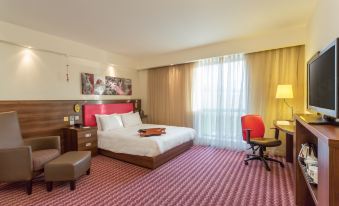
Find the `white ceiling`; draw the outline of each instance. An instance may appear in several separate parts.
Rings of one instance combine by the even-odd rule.
[[[316,0],[119,0],[0,0],[0,20],[16,24],[47,33],[83,43],[112,52],[134,57],[141,57],[171,52],[248,36],[255,35],[259,33],[270,32],[278,29],[298,26],[307,24],[313,10]]]

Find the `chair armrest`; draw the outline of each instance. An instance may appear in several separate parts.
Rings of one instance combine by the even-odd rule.
[[[32,154],[31,147],[29,146],[20,146],[22,147],[12,148],[0,149],[0,163],[1,167],[0,172],[0,182],[2,181],[6,182],[19,181],[27,181],[32,179],[33,175]]]
[[[274,129],[275,131],[275,139],[279,139],[279,129],[275,127],[269,129]]]
[[[251,143],[250,140],[250,135],[251,129],[244,129],[242,130],[246,132],[246,141],[249,145]]]
[[[24,144],[32,147],[32,151],[48,149],[58,149],[60,152],[60,137],[58,136],[46,136],[48,137],[44,137],[28,138],[24,139]]]

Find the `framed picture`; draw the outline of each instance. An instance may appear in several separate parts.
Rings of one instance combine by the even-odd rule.
[[[124,79],[124,89],[125,95],[132,95],[132,80],[130,79]]]
[[[94,78],[94,94],[97,95],[103,95],[105,90],[105,79],[104,77],[95,75]]]
[[[81,73],[82,90],[82,94],[88,95],[93,94],[94,94],[94,74],[86,73]]]
[[[105,78],[106,82],[105,83],[105,88],[104,95],[131,95],[132,93],[132,83],[130,79],[119,78],[115,77],[107,76]]]
[[[132,95],[132,80],[130,79],[121,78],[109,76],[105,76],[105,77],[88,73],[81,73],[82,94],[87,95]]]

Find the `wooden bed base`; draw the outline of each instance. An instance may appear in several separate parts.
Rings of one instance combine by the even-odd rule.
[[[177,146],[169,150],[164,153],[154,157],[150,157],[144,156],[125,154],[121,153],[116,153],[109,151],[101,149],[98,149],[99,154],[110,157],[133,164],[151,169],[155,169],[170,160],[182,153],[190,149],[193,144],[193,140],[191,140],[187,142]]]

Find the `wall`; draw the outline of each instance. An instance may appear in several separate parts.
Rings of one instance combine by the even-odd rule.
[[[163,66],[172,64],[176,64],[188,62],[211,57],[221,56],[229,54],[240,53],[248,53],[279,48],[299,45],[303,45],[306,43],[308,35],[306,26],[299,26],[280,30],[270,33],[259,34],[249,37],[237,39],[215,44],[189,49],[171,53],[156,56],[148,57],[139,60],[139,64],[138,68],[142,69]]]
[[[111,53],[82,44],[32,30],[11,24],[0,22],[0,40],[6,41],[35,48],[58,52],[56,53],[24,48],[6,43],[0,41],[0,75],[1,79],[0,84],[0,100],[72,100],[91,99],[95,100],[106,99],[122,99],[139,98],[140,92],[138,73],[135,69],[137,64],[132,60],[126,57]],[[85,72],[94,73],[100,75],[109,75],[132,79],[133,96],[112,96],[90,95],[81,95],[80,73]],[[66,81],[66,65],[69,64],[70,78],[69,82]],[[58,53],[65,53],[67,56]]]
[[[314,15],[312,17],[309,26],[309,38],[306,47],[306,61],[318,51],[324,48],[334,40],[334,39],[339,37],[339,23],[338,25],[339,13],[338,11],[339,7],[339,0],[319,0],[315,9]]]

